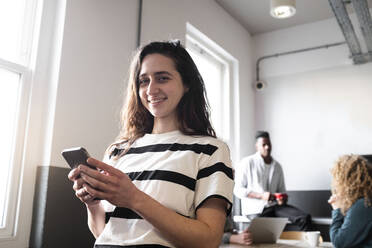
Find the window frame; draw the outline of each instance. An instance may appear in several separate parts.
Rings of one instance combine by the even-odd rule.
[[[28,22],[25,32],[33,32],[33,37],[26,44],[22,44],[22,49],[30,49],[30,52],[18,64],[0,58],[0,67],[13,71],[21,74],[19,94],[16,132],[14,140],[13,157],[12,177],[10,177],[9,202],[10,217],[5,220],[11,223],[0,231],[0,247],[15,248],[29,246],[33,208],[33,201],[37,166],[44,165],[50,165],[50,144],[52,137],[52,131],[59,71],[59,65],[61,57],[63,31],[65,18],[66,0],[35,0],[32,5],[27,1],[27,5],[31,8],[33,19],[32,26]]]
[[[22,163],[24,152],[25,134],[26,130],[27,114],[31,85],[31,69],[30,65],[31,51],[32,44],[28,44],[34,40],[34,37],[31,37],[29,29],[35,30],[35,22],[37,18],[36,7],[38,3],[38,0],[25,2],[27,6],[31,10],[27,14],[31,20],[26,23],[26,17],[22,32],[28,32],[26,39],[29,42],[22,44],[22,52],[24,52],[24,48],[26,45],[28,52],[25,58],[20,55],[18,63],[0,58],[0,67],[5,70],[19,74],[19,85],[16,107],[17,111],[15,117],[15,125],[14,134],[11,151],[10,167],[8,173],[8,178],[5,195],[6,199],[3,213],[5,218],[4,227],[0,227],[0,240],[11,240],[16,234],[17,230],[17,214],[19,210],[19,206],[18,202],[19,196],[19,183],[22,177]]]
[[[228,141],[230,140],[230,135],[229,131],[230,129],[229,124],[230,116],[228,107],[229,103],[229,92],[230,90],[228,78],[229,70],[227,61],[210,48],[202,44],[191,36],[186,36],[186,46],[189,51],[199,56],[203,57],[211,63],[216,67],[220,67],[220,80],[221,84],[219,85],[220,89],[220,93],[218,97],[221,99],[222,110],[218,120],[218,124],[214,123],[214,127],[219,126],[221,130],[215,130],[221,139]],[[211,101],[211,97],[207,91],[207,95],[210,105],[212,105]],[[213,108],[214,107],[210,106],[211,110],[211,114],[213,115]],[[207,82],[205,82],[206,88],[207,89]],[[227,118],[223,118],[224,115]]]
[[[24,153],[23,149],[25,141],[25,137],[27,117],[28,102],[30,94],[30,85],[26,83],[30,78],[28,70],[19,71],[11,70],[12,71],[20,74],[20,85],[17,104],[17,111],[15,119],[16,125],[12,147],[11,162],[10,169],[8,174],[9,176],[6,194],[6,205],[4,210],[6,215],[5,220],[5,227],[0,229],[0,239],[10,239],[16,235],[17,221],[17,214],[19,210],[19,205],[18,201],[19,197],[19,182],[21,181],[23,168],[23,157]]]
[[[240,140],[238,131],[240,127],[239,122],[239,94],[238,90],[239,70],[239,65],[238,60],[234,57],[222,47],[196,28],[190,23],[186,23],[186,42],[196,42],[200,47],[214,55],[219,61],[225,65],[224,77],[225,84],[224,85],[226,88],[222,91],[225,95],[226,104],[223,104],[224,110],[223,112],[227,114],[228,119],[224,128],[228,128],[228,140],[223,140],[229,145],[232,159],[234,161],[238,161],[239,157],[239,149]]]

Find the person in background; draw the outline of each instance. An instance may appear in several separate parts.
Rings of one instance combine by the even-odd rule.
[[[253,243],[253,238],[252,233],[248,230],[250,229],[246,228],[242,231],[238,231],[235,227],[234,222],[232,216],[234,212],[234,210],[233,210],[230,215],[227,216],[224,228],[224,233],[222,239],[222,244],[234,244],[249,245]],[[233,174],[235,177],[235,172],[233,168]]]
[[[226,219],[226,221],[224,229],[224,233],[222,239],[222,244],[232,244],[249,245],[253,243],[253,238],[252,234],[249,230],[248,228],[247,228],[241,232],[237,231],[239,230],[234,229],[233,221],[231,217],[231,215],[229,215]]]
[[[372,206],[371,202],[372,198],[372,165],[365,160],[362,156],[354,155],[344,155],[339,158],[332,169],[332,194],[328,202],[332,205],[332,223],[330,227],[330,238],[333,245],[337,248],[350,248],[354,247],[363,248],[372,247]]]
[[[264,217],[287,217],[291,224],[286,226],[286,230],[309,230],[311,225],[311,217],[310,215],[295,207],[287,204],[288,197],[285,193],[286,189],[283,171],[281,166],[271,155],[272,148],[269,133],[265,131],[258,131],[256,134],[256,153],[241,160],[237,167],[236,171],[234,192],[236,196],[241,199],[242,214],[252,219],[259,216]]]
[[[209,120],[209,114],[203,80],[194,62],[179,41],[149,43],[138,50],[131,63],[126,102],[122,109],[122,126],[118,138],[107,150],[103,162],[92,158],[87,159],[88,164],[99,170],[80,165],[69,173],[69,179],[74,182],[73,188],[77,197],[86,205],[88,216],[88,226],[96,239],[95,248],[118,247],[199,247],[203,246],[218,247],[221,241],[226,215],[230,213],[232,204],[233,178],[229,149],[227,145],[217,138]]]

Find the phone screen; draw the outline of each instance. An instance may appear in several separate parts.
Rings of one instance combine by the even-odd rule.
[[[88,163],[87,165],[87,160],[90,156],[86,149],[82,147],[76,147],[72,148],[66,149],[62,151],[62,155],[67,162],[71,168],[76,168],[79,164],[83,164],[91,167]]]

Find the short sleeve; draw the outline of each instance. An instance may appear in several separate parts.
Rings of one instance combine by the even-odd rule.
[[[227,211],[226,209],[228,215],[231,211],[232,206],[233,190],[234,184],[230,154],[228,146],[224,143],[220,141],[216,147],[218,148],[210,155],[202,155],[208,157],[201,160],[197,177],[195,192],[194,203],[196,207],[196,211],[208,198],[217,198],[224,199],[228,204]]]

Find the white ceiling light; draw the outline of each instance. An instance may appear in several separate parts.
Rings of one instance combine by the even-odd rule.
[[[296,5],[295,0],[271,0],[271,8],[270,12],[273,17],[278,18],[287,18],[293,16],[296,12]]]

